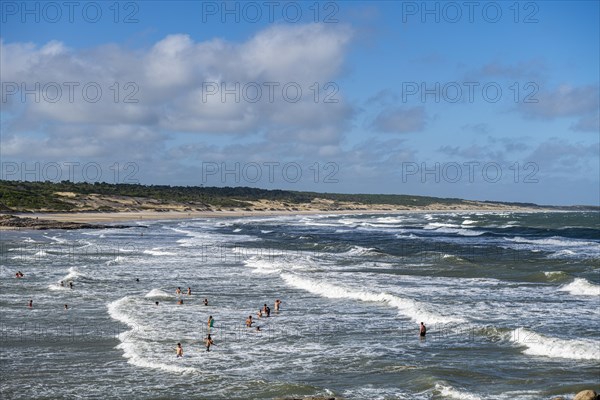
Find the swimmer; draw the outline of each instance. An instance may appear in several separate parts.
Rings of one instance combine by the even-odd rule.
[[[256,331],[257,332],[261,332],[261,330],[260,326],[256,326],[255,332]]]
[[[267,313],[267,308],[268,308],[266,303],[265,303],[262,309],[263,313],[267,314],[265,313]]]
[[[187,295],[191,295],[191,289],[189,286],[187,290]]]
[[[33,307],[32,303],[33,303],[31,299],[30,299],[28,303],[28,307],[31,308]]]
[[[60,286],[63,287],[65,286],[63,281],[60,281]]]
[[[247,327],[252,327],[253,322],[251,314],[250,316],[249,314],[248,318],[245,323]]]
[[[208,329],[212,328],[214,325],[214,319],[211,314],[211,316],[209,316],[207,324],[208,325]]]
[[[210,334],[208,334],[205,340],[206,350],[207,352],[210,351],[210,346],[213,345],[214,345],[214,343],[212,339]]]
[[[275,302],[275,311],[278,312],[280,308],[281,302],[281,300],[277,299]]]
[[[181,343],[177,343],[176,353],[176,357],[183,357],[183,349],[181,345]]]
[[[180,287],[177,287],[176,292],[175,290],[176,295],[180,295],[181,294],[181,290]]]
[[[71,281],[70,280],[69,285],[70,289],[73,289],[73,282]]]
[[[64,309],[67,310],[68,310],[68,304],[64,304]]]
[[[266,309],[266,317],[270,317],[270,311],[271,313],[270,307],[267,306]]]
[[[426,335],[426,327],[423,322],[421,322],[420,327],[420,329],[419,334],[421,339],[424,339]]]
[[[257,313],[257,317],[260,318],[262,317],[263,313],[262,314],[262,309],[259,309]]]
[[[205,298],[203,303],[204,303],[205,306],[208,306],[208,300],[209,299]]]
[[[183,305],[183,300],[182,299],[178,300],[178,304],[177,302],[178,305]]]
[[[157,302],[156,300],[155,305],[158,306],[159,304],[158,300]]]

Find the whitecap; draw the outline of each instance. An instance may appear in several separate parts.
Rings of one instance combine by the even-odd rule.
[[[448,399],[467,400],[481,400],[481,397],[471,393],[461,390],[459,390],[447,384],[436,383],[435,390],[439,392],[443,397]]]
[[[543,356],[553,358],[559,358],[583,360],[591,360],[600,361],[600,342],[586,339],[563,339],[544,336],[533,331],[522,328],[518,328],[511,332],[510,341],[526,347],[523,354],[538,356]]]
[[[441,323],[464,322],[463,318],[458,318],[441,315],[426,309],[426,307],[414,300],[386,293],[373,293],[361,290],[347,288],[319,281],[309,280],[293,274],[284,273],[280,275],[284,281],[289,285],[323,297],[337,299],[343,298],[368,302],[383,303],[388,305],[397,309],[399,313],[411,319],[416,322],[425,321],[432,323]]]
[[[126,296],[107,304],[108,313],[110,317],[128,326],[129,330],[118,335],[118,339],[122,342],[116,348],[123,350],[123,357],[127,359],[130,364],[140,367],[153,369],[157,369],[175,373],[187,373],[196,372],[196,369],[191,367],[182,367],[151,360],[143,356],[143,351],[150,351],[149,346],[142,337],[141,333],[147,329],[138,323],[127,311],[133,306],[133,297]]]
[[[594,284],[583,278],[575,278],[574,281],[564,286],[559,289],[561,291],[566,291],[573,295],[592,296],[600,296],[600,285]]]
[[[160,250],[160,248],[154,248],[150,250],[144,250],[143,252],[144,254],[148,254],[156,256],[168,256],[175,255],[175,253]]]
[[[174,295],[172,295],[168,293],[161,289],[156,288],[154,289],[153,289],[144,296],[145,298],[160,299],[171,299],[177,297]]]
[[[548,246],[571,247],[588,246],[592,246],[600,248],[600,244],[596,242],[592,242],[580,240],[567,240],[563,238],[559,237],[554,237],[542,239],[529,239],[517,236],[513,238],[505,238],[506,240],[518,243],[534,244]]]
[[[372,248],[367,248],[360,246],[353,246],[351,249],[343,253],[340,253],[340,255],[358,256],[367,254],[372,253],[376,253],[378,249]]]

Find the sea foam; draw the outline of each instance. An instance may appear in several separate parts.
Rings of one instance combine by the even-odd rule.
[[[126,296],[108,304],[107,307],[110,317],[128,326],[129,330],[118,335],[118,338],[121,342],[116,348],[123,350],[123,357],[127,359],[129,364],[144,368],[157,369],[175,373],[190,373],[198,371],[194,368],[190,367],[183,367],[152,360],[144,357],[144,353],[153,354],[152,350],[147,342],[141,337],[147,328],[140,324],[126,311],[135,306],[132,296]]]
[[[481,400],[481,397],[464,391],[459,390],[447,384],[436,383],[435,390],[439,392],[443,397],[448,399],[467,400]]]
[[[526,347],[523,353],[529,355],[550,357],[551,358],[559,358],[583,360],[591,360],[600,361],[600,342],[586,339],[563,339],[544,336],[533,331],[522,328],[518,328],[511,332],[510,341]]]
[[[566,291],[573,295],[594,296],[600,296],[600,285],[594,284],[583,278],[575,278],[574,281],[564,286],[559,289],[561,291]]]
[[[393,295],[386,293],[373,293],[361,290],[351,289],[323,282],[317,282],[293,274],[285,273],[280,275],[284,281],[289,285],[323,297],[335,299],[348,299],[386,304],[397,309],[399,313],[411,319],[416,322],[425,321],[429,323],[441,323],[464,322],[463,318],[444,316],[433,312],[426,309],[426,307],[414,300]]]

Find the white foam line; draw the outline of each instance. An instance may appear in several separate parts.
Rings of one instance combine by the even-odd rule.
[[[124,297],[112,302],[107,305],[109,315],[114,319],[128,326],[131,329],[117,336],[121,342],[116,348],[123,350],[123,357],[127,359],[130,364],[140,367],[146,368],[163,370],[168,372],[181,373],[190,373],[197,372],[196,368],[188,367],[182,367],[149,360],[145,358],[140,354],[139,347],[143,346],[143,341],[137,337],[136,333],[145,329],[124,311],[133,305],[129,304],[133,298],[129,296]]]
[[[586,339],[563,339],[544,336],[533,331],[523,328],[518,328],[511,332],[510,341],[526,347],[523,353],[528,355],[541,356],[552,358],[559,358],[583,360],[591,360],[600,361],[600,342]]]
[[[384,303],[397,309],[399,313],[408,317],[417,323],[422,321],[430,323],[439,323],[464,322],[463,318],[446,317],[427,310],[423,305],[411,299],[404,298],[386,293],[371,293],[366,291],[350,289],[335,285],[323,282],[317,282],[291,274],[285,273],[280,275],[288,285],[328,298],[338,299],[342,298],[369,302]]]
[[[583,278],[575,278],[574,281],[560,288],[559,291],[564,291],[568,292],[573,295],[592,296],[600,296],[600,285],[594,284]]]
[[[435,388],[445,398],[451,399],[466,400],[481,400],[481,397],[464,391],[459,390],[447,384],[436,383]]]

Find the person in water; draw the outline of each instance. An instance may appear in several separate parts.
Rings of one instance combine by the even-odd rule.
[[[280,308],[281,302],[282,301],[278,299],[275,301],[275,305],[274,307],[276,312],[278,312]]]
[[[180,295],[181,294],[181,290],[180,287],[177,287],[176,292],[175,290],[176,295]]]
[[[176,353],[176,357],[183,357],[183,349],[181,345],[181,343],[177,343]]]
[[[70,289],[73,289],[73,282],[71,281],[70,280],[69,285]]]
[[[67,310],[68,310],[68,304],[64,304],[64,309]]]
[[[206,350],[207,352],[210,351],[210,346],[213,345],[214,345],[214,343],[212,339],[210,334],[208,334],[205,340]]]
[[[208,325],[208,329],[212,328],[214,325],[214,319],[211,314],[211,316],[209,316],[207,324]]]
[[[31,308],[33,307],[33,301],[30,299],[28,303],[28,307]]]
[[[249,314],[248,318],[245,323],[247,327],[252,327],[253,322],[251,314],[250,316]]]
[[[427,330],[426,327],[423,322],[421,322],[420,327],[419,336],[423,339],[425,338]]]
[[[189,286],[187,290],[187,295],[191,295],[191,289]]]
[[[270,307],[267,306],[266,309],[266,317],[270,317]]]
[[[155,305],[158,306],[159,304],[158,300],[157,302],[156,300]]]
[[[262,309],[259,309],[257,313],[257,317],[260,318],[262,317],[263,313],[262,314]]]
[[[178,305],[183,305],[183,300],[182,299],[178,300],[178,304],[177,302]]]
[[[208,300],[209,299],[205,298],[203,303],[204,303],[205,306],[208,306]]]
[[[65,286],[63,281],[60,281],[60,286],[63,287]]]

